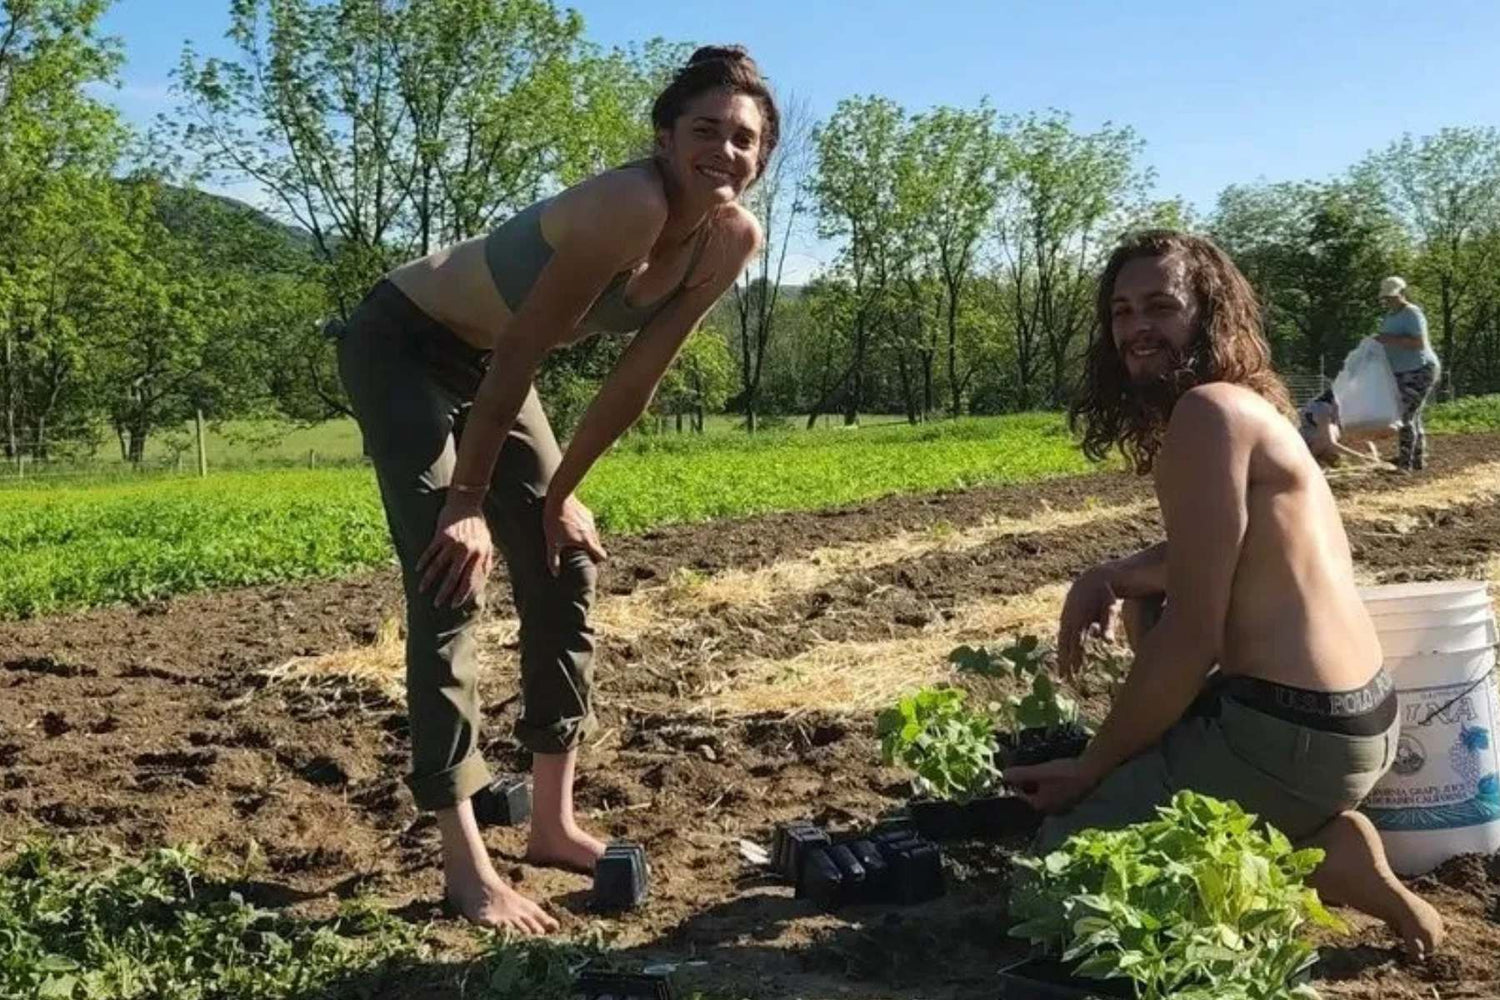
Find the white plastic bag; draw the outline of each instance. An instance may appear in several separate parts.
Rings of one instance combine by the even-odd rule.
[[[1333,388],[1338,407],[1340,429],[1343,435],[1367,439],[1392,434],[1400,427],[1401,407],[1400,393],[1384,349],[1380,343],[1372,338],[1363,339],[1347,357],[1342,369],[1334,381]]]

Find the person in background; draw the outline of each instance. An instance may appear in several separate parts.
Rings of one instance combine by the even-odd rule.
[[[1419,471],[1424,467],[1426,458],[1426,438],[1421,411],[1440,373],[1439,360],[1430,343],[1426,319],[1421,309],[1405,297],[1407,283],[1399,275],[1384,278],[1380,287],[1380,300],[1386,312],[1380,323],[1376,339],[1384,347],[1401,394],[1402,412],[1396,467],[1403,472]]]
[[[1298,409],[1299,432],[1313,455],[1321,463],[1331,463],[1337,460],[1339,439],[1338,405],[1331,386]]]

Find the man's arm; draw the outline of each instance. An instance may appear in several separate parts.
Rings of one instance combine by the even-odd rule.
[[[1156,596],[1166,592],[1168,583],[1167,570],[1167,543],[1163,541],[1138,552],[1131,556],[1103,564],[1101,569],[1105,574],[1115,595],[1120,598],[1139,598]]]
[[[1211,385],[1190,392],[1178,403],[1157,461],[1158,494],[1167,531],[1166,585],[1167,605],[1161,621],[1145,637],[1130,674],[1105,721],[1079,762],[1086,778],[1096,782],[1120,764],[1154,744],[1179,719],[1201,689],[1205,677],[1220,655],[1235,572],[1248,523],[1249,462],[1255,436],[1250,420],[1240,415],[1233,396]]]
[[[1110,630],[1115,602],[1119,599],[1158,596],[1166,591],[1166,543],[1162,542],[1127,557],[1100,564],[1080,575],[1070,588],[1060,615],[1057,646],[1059,668],[1064,678],[1071,678],[1079,668],[1083,656],[1082,645],[1085,633],[1094,625],[1105,631]]]

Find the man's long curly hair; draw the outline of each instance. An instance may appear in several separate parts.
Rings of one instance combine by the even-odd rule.
[[[1251,389],[1289,417],[1293,409],[1286,387],[1272,368],[1270,350],[1262,332],[1259,307],[1253,288],[1227,255],[1208,239],[1171,230],[1146,230],[1129,235],[1112,254],[1098,282],[1096,298],[1097,327],[1087,351],[1081,384],[1069,411],[1070,429],[1082,435],[1082,448],[1089,457],[1100,461],[1116,446],[1139,474],[1151,471],[1176,400],[1196,385],[1225,381]],[[1182,261],[1197,302],[1197,333],[1179,359],[1179,365],[1155,386],[1134,385],[1112,334],[1112,298],[1116,278],[1126,262],[1140,258],[1176,257]]]

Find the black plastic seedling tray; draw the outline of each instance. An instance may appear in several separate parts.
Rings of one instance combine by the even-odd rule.
[[[649,890],[649,870],[644,850],[640,845],[626,842],[617,842],[607,846],[605,853],[596,864],[594,876],[593,899],[595,908],[602,911],[616,912],[634,908],[644,902]]]
[[[496,779],[473,795],[471,802],[476,821],[481,827],[492,826],[517,826],[529,820],[531,813],[531,789],[524,778],[504,776]]]
[[[1000,1000],[1133,1000],[1135,995],[1132,981],[1122,978],[1104,980],[1079,977],[1073,974],[1065,964],[1051,959],[1028,959],[1002,969],[1000,973]]]
[[[908,905],[927,901],[944,895],[946,888],[942,867],[942,855],[937,845],[924,841],[907,841],[890,846],[885,855],[890,871],[890,899],[899,904]]]
[[[811,849],[826,846],[831,842],[828,834],[809,821],[795,821],[776,825],[774,833],[771,853],[771,864],[785,882],[794,883],[798,880],[805,855]]]
[[[587,965],[580,971],[573,994],[585,1000],[675,1000],[675,994],[667,973],[628,973],[592,968]]]
[[[914,800],[907,805],[913,827],[925,837],[939,842],[972,838],[995,839],[1033,833],[1040,825],[1041,817],[1024,799],[1006,790],[1000,794],[976,799],[963,803],[940,800]]]
[[[910,904],[922,902],[942,896],[946,889],[943,873],[941,852],[937,846],[921,837],[908,826],[881,828],[868,836],[822,845],[809,846],[803,855],[796,882],[796,898],[810,900],[828,911],[846,905],[889,903]]]
[[[998,750],[997,761],[1002,767],[1039,764],[1052,760],[1079,756],[1086,748],[1090,738],[1088,732],[1076,723],[1061,726],[1051,731],[1038,728],[1023,729],[1018,732],[996,732]]]
[[[975,836],[982,838],[998,838],[1035,833],[1041,824],[1042,816],[1019,795],[1007,791],[1000,794],[977,799],[966,804]]]

